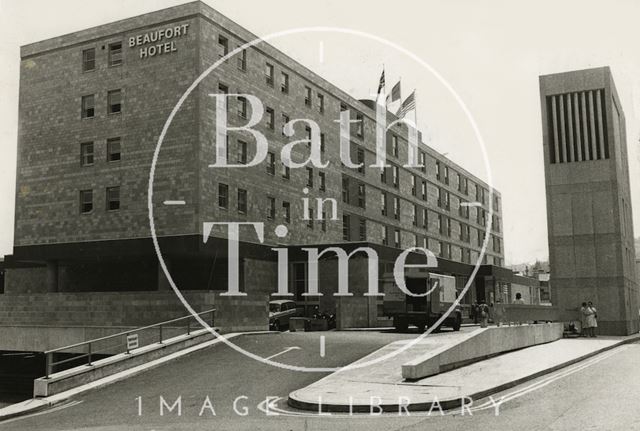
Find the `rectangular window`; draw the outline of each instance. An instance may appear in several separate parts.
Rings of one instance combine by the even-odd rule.
[[[424,229],[428,229],[428,210],[425,208],[423,208],[422,211],[422,226]]]
[[[236,54],[237,60],[237,65],[238,69],[242,71],[246,71],[247,61],[247,53],[246,49],[245,49]]]
[[[382,167],[380,171],[380,179],[382,183],[386,184],[387,180],[387,176],[386,172],[387,168]]]
[[[447,186],[449,183],[449,170],[448,166],[444,166],[444,182]]]
[[[399,167],[397,166],[392,166],[392,171],[393,185],[395,188],[399,188]]]
[[[83,213],[88,213],[92,212],[93,208],[93,190],[81,190],[79,194],[80,212]]]
[[[401,238],[400,231],[399,229],[395,229],[394,232],[394,245],[396,248],[400,248],[401,242]]]
[[[283,217],[285,221],[285,222],[290,223],[291,219],[291,210],[290,203],[285,201],[284,200],[282,204],[283,210]]]
[[[221,58],[227,55],[229,50],[229,43],[227,38],[223,36],[220,35],[218,38],[218,54],[220,58]]]
[[[398,220],[400,219],[400,201],[398,197],[394,197],[393,200],[393,206],[394,214],[394,218]]]
[[[412,214],[413,224],[414,226],[418,226],[418,209],[416,205],[413,205]]]
[[[314,210],[313,207],[309,207],[308,209],[307,216],[307,227],[311,229],[313,229],[314,224],[313,217]]]
[[[340,103],[340,112],[343,112],[348,110],[348,106],[344,103]]]
[[[282,136],[286,136],[285,132],[285,128],[287,124],[290,120],[290,118],[287,114],[283,113],[281,114],[282,122],[282,131],[281,129]]]
[[[275,175],[275,154],[272,152],[268,152],[267,155],[267,159],[266,172],[271,175]]]
[[[350,240],[350,216],[345,214],[344,216],[343,214],[343,240],[348,241]]]
[[[324,153],[326,149],[326,138],[324,133],[321,133],[320,136],[320,147],[321,153]]]
[[[325,191],[326,189],[326,179],[325,172],[321,171],[319,174],[320,183],[319,188],[320,191]]]
[[[275,219],[276,205],[276,199],[273,197],[268,197],[267,200],[268,200],[268,204],[267,208],[268,208],[267,218],[272,220]]]
[[[81,161],[81,166],[90,166],[94,164],[94,146],[93,142],[80,143]]]
[[[88,95],[82,96],[81,107],[81,118],[93,118],[95,114],[95,102],[94,95]]]
[[[239,117],[243,118],[247,118],[247,99],[244,97],[238,97],[238,109],[237,113]]]
[[[247,191],[243,189],[238,189],[237,196],[237,210],[239,214],[246,214],[247,212]]]
[[[426,173],[426,155],[424,152],[420,152],[419,159],[419,163],[421,166],[421,168],[420,168],[423,173]]]
[[[381,211],[383,216],[386,216],[387,214],[387,195],[385,192],[381,192],[380,195],[380,207],[382,211]]]
[[[307,140],[311,141],[312,137],[312,131],[311,127],[307,126],[305,126],[305,132]]]
[[[118,66],[123,63],[122,56],[122,42],[117,42],[109,44],[108,62],[109,66]]]
[[[399,149],[398,136],[394,135],[392,135],[392,152],[393,156],[398,157],[399,155]]]
[[[357,168],[357,171],[361,174],[365,174],[365,153],[364,149],[358,147],[357,152],[357,164],[361,165]]]
[[[366,195],[365,184],[360,183],[358,186],[358,206],[363,209],[366,208]]]
[[[111,114],[120,113],[122,110],[122,93],[120,89],[116,90],[112,90],[108,92],[108,113]]]
[[[273,87],[274,83],[274,67],[271,63],[266,63],[265,66],[265,74],[266,84]]]
[[[322,211],[321,230],[324,232],[326,232],[327,228],[327,224],[326,219],[327,219],[327,215],[326,211]]]
[[[442,180],[441,165],[439,161],[436,161],[436,178],[439,182],[440,181]]]
[[[305,97],[304,102],[305,106],[306,106],[310,107],[311,105],[312,90],[310,87],[306,86],[305,86]]]
[[[364,119],[363,114],[357,112],[356,117],[356,135],[359,137],[363,137],[364,133]]]
[[[121,161],[121,140],[120,136],[115,138],[109,138],[107,141],[107,161],[110,162]]]
[[[309,167],[306,167],[307,173],[307,184],[306,182],[307,187],[313,187],[313,169]]]
[[[237,146],[237,163],[240,164],[246,164],[247,162],[247,142],[239,140],[238,139]]]
[[[120,189],[119,185],[114,187],[108,187],[106,190],[106,207],[108,211],[115,211],[120,209]]]
[[[383,225],[381,226],[382,230],[382,241],[383,245],[389,245],[389,240],[388,227]]]
[[[345,203],[349,203],[349,178],[343,177],[342,180],[342,201]]]
[[[220,183],[218,186],[218,204],[219,208],[226,209],[228,209],[229,191],[228,185],[226,184]]]
[[[417,180],[415,175],[411,175],[411,194],[414,196],[416,196],[417,190],[416,184]]]
[[[427,199],[427,182],[423,180],[421,189],[422,199],[426,201]]]
[[[366,219],[362,218],[359,221],[359,240],[362,241],[366,241],[366,236],[367,238],[366,231],[367,231],[366,226]]]
[[[95,70],[95,48],[90,48],[82,51],[82,68],[83,72]]]
[[[285,165],[286,164],[282,163],[281,170],[282,177],[285,179],[290,179],[290,167]]]
[[[266,107],[265,112],[266,110],[267,126],[269,129],[274,130],[275,128],[275,113],[273,109],[269,107]]]
[[[287,73],[283,72],[281,72],[281,92],[285,93],[289,93],[289,76]]]
[[[324,113],[324,95],[320,94],[317,95],[318,105],[318,110],[320,113]]]

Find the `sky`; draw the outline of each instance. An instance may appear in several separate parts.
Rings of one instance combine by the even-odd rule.
[[[635,233],[640,232],[640,120],[640,58],[637,45],[640,35],[640,1],[547,1],[409,0],[394,3],[376,0],[270,0],[206,0],[209,5],[259,36],[301,27],[332,27],[353,30],[379,39],[330,31],[310,31],[271,40],[272,44],[355,97],[367,98],[376,88],[384,64],[388,88],[401,79],[404,98],[415,88],[417,96],[417,120],[429,144],[475,175],[493,184],[502,194],[504,243],[506,263],[531,262],[548,256],[541,126],[538,75],[610,65],[626,117]],[[19,47],[25,44],[183,3],[179,0],[94,1],[90,0],[0,0],[0,169],[0,255],[12,253],[19,79]],[[477,125],[485,145],[481,146],[464,111],[446,86],[450,86],[461,99]],[[441,83],[431,71],[444,78]]]

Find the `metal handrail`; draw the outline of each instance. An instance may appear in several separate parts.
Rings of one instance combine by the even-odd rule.
[[[69,345],[45,351],[45,377],[47,380],[52,372],[54,366],[88,357],[86,365],[92,365],[92,345],[96,343],[110,339],[124,336],[153,328],[158,328],[159,332],[158,343],[163,344],[163,327],[176,322],[187,320],[186,327],[186,334],[190,335],[192,330],[190,321],[195,315],[189,315],[173,319],[142,327],[121,332],[111,335]],[[52,354],[81,346],[87,346],[87,352],[76,356],[58,361],[52,361]],[[197,316],[211,313],[211,324],[213,327],[215,308],[198,313]],[[125,353],[130,353],[128,346]]]

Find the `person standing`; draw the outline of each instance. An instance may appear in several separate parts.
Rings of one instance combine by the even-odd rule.
[[[590,337],[596,337],[595,332],[596,327],[597,329],[597,311],[590,300],[587,305],[586,322],[587,327],[588,331]]]
[[[515,296],[514,304],[519,304],[524,305],[525,303],[524,299],[522,298],[522,294],[519,292],[517,292]]]
[[[583,337],[587,337],[588,335],[589,330],[587,326],[586,319],[587,313],[588,315],[587,308],[587,303],[583,301],[580,311],[580,335]]]
[[[485,328],[488,326],[489,314],[489,308],[485,301],[481,300],[480,304],[479,304],[480,323],[481,328]]]

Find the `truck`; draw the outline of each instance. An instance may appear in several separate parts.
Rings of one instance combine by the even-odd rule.
[[[393,319],[393,326],[400,332],[406,331],[410,325],[415,325],[421,333],[425,328],[433,326],[437,320],[445,314],[456,300],[457,295],[455,277],[446,275],[426,272],[406,273],[405,278],[407,290],[418,296],[407,295],[396,285],[392,274],[383,276],[384,295],[383,304],[383,314],[387,317]],[[458,304],[438,327],[444,326],[451,327],[455,331],[459,331],[462,323],[462,310]]]

